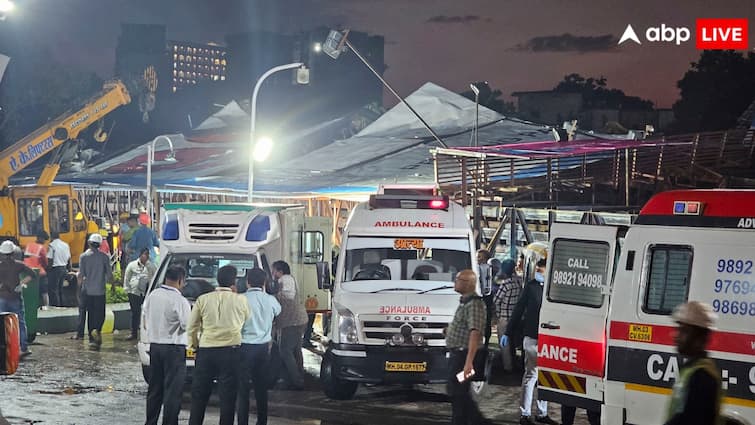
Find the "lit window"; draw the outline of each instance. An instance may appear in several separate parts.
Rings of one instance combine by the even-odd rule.
[[[172,89],[175,94],[177,88],[174,86]]]
[[[224,67],[227,63],[226,62],[226,59],[222,59],[221,63]]]
[[[176,52],[178,50],[178,46],[174,45],[173,47],[173,51]]]
[[[184,77],[184,73],[183,71],[179,71],[178,75],[180,75],[178,76],[182,78]]]
[[[225,76],[221,76],[220,79],[222,81],[226,80],[225,79]]]
[[[213,75],[213,79],[214,81],[218,81],[219,77],[218,75]]]
[[[177,72],[174,68],[173,75],[176,76],[177,74]]]
[[[180,61],[184,61],[185,60],[185,56],[183,55],[179,55],[179,59]]]

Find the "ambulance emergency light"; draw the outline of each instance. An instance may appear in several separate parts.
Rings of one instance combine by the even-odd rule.
[[[169,213],[165,215],[165,220],[163,221],[162,232],[162,239],[171,241],[179,239],[179,234],[178,215],[174,213]]]
[[[251,242],[261,242],[267,240],[267,235],[271,228],[270,217],[266,215],[258,215],[253,218],[248,227],[246,234],[245,240]]]
[[[697,201],[674,201],[673,208],[673,215],[702,215],[702,206],[701,202]]]
[[[372,209],[391,208],[408,209],[421,209],[448,210],[449,206],[449,196],[441,196],[415,195],[411,196],[403,195],[371,195],[369,201],[369,207]]]

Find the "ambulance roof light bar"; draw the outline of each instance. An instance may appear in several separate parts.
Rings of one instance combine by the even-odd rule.
[[[370,209],[396,208],[405,209],[419,209],[448,210],[450,203],[448,196],[444,196],[410,195],[370,195],[369,204]]]
[[[381,184],[378,189],[378,195],[419,195],[438,196],[437,188],[435,185],[421,184]]]

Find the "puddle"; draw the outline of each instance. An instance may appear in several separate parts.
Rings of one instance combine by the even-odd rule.
[[[112,385],[105,387],[91,387],[85,386],[76,385],[72,386],[66,386],[59,390],[37,390],[33,392],[38,394],[55,395],[72,395],[93,393],[102,392],[113,392],[114,390]]]

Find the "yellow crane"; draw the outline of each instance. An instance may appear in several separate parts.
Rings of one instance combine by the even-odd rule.
[[[72,260],[75,264],[83,250],[87,234],[98,230],[96,224],[90,221],[72,186],[52,184],[59,170],[59,164],[55,162],[45,165],[35,185],[9,187],[10,177],[26,168],[67,141],[76,139],[81,132],[120,106],[130,103],[131,99],[126,87],[119,79],[105,83],[102,91],[88,100],[83,107],[65,113],[31,133],[0,153],[0,239],[14,239],[23,246],[34,240],[38,231],[57,232],[71,246]],[[94,137],[98,141],[105,141],[104,137]]]

